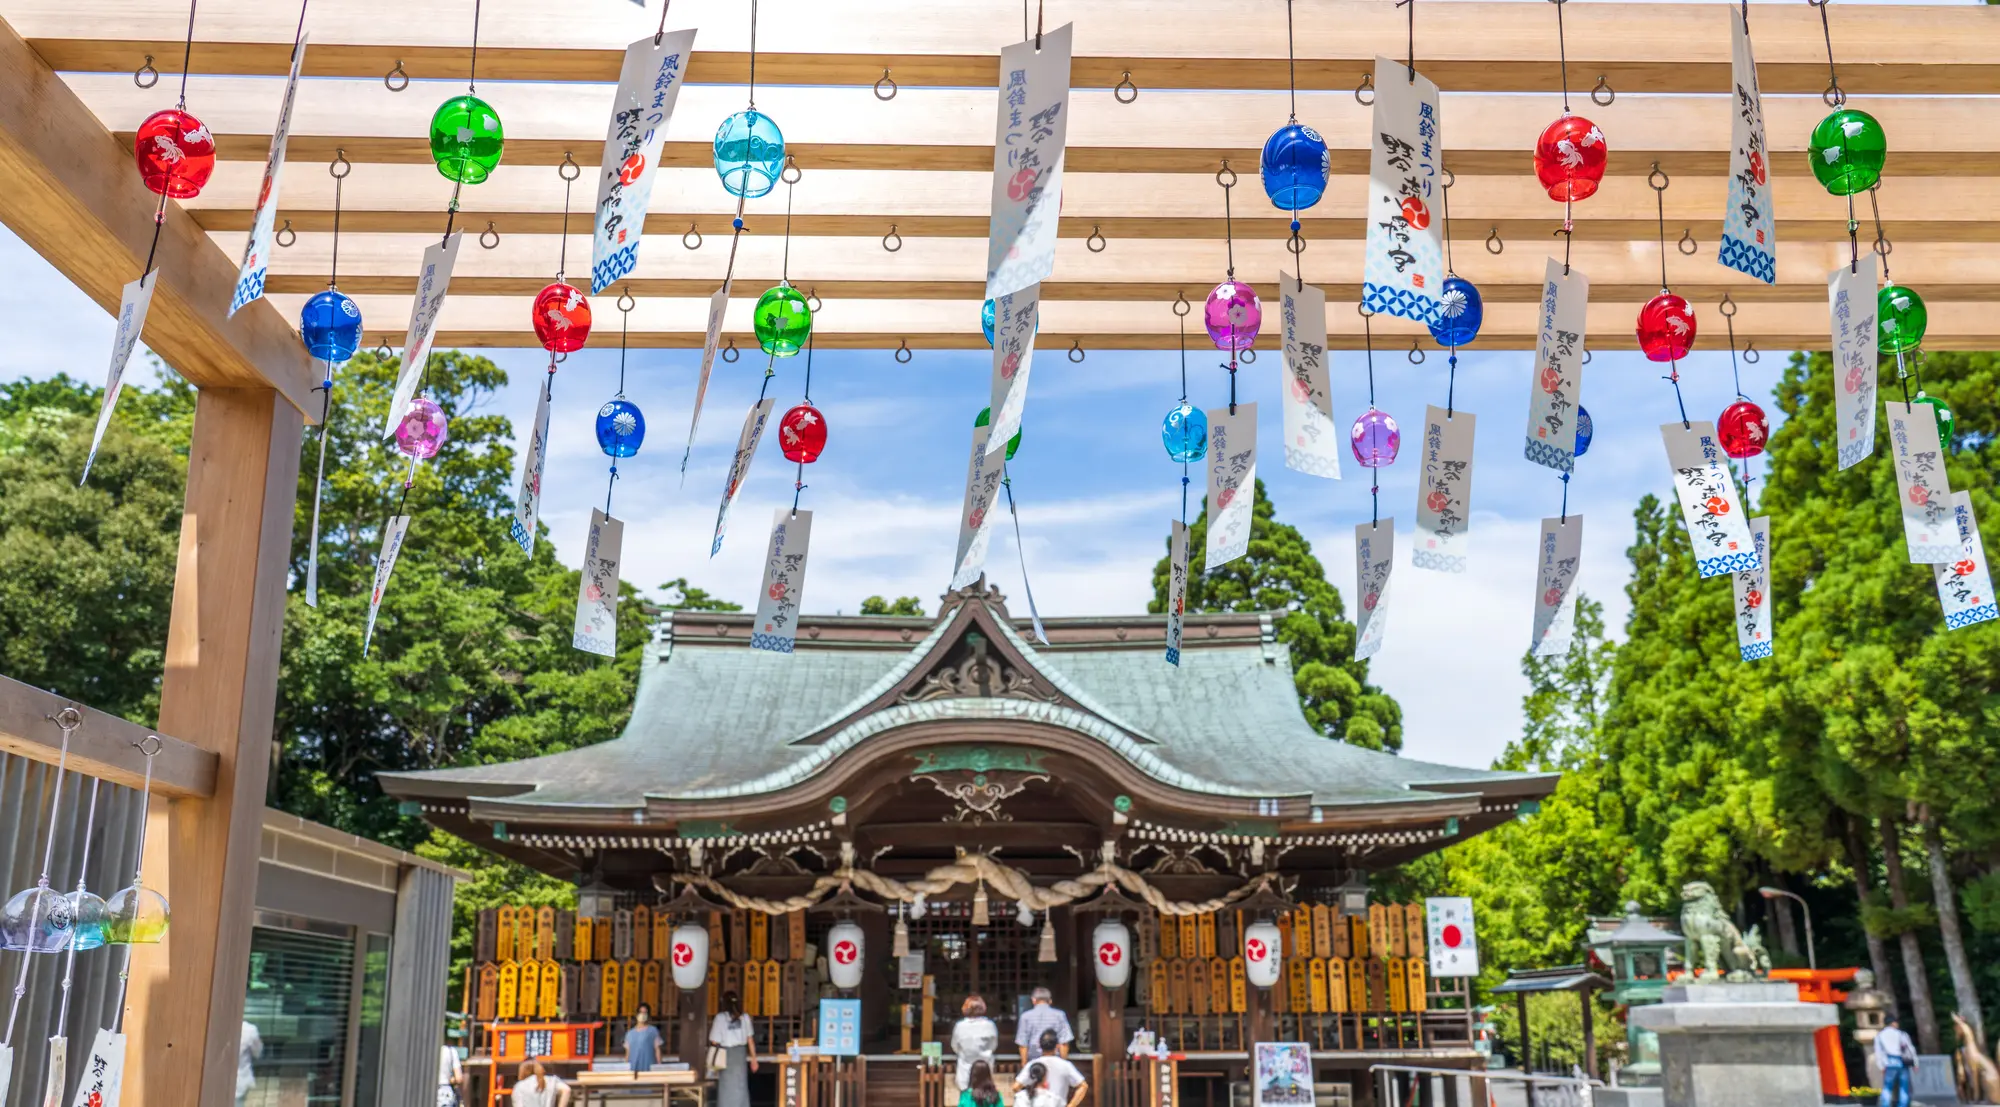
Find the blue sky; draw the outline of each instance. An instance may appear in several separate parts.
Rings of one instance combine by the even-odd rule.
[[[1562,503],[1558,477],[1520,457],[1531,354],[1471,351],[1460,359],[1456,407],[1478,414],[1470,569],[1463,577],[1413,569],[1401,540],[1387,643],[1373,665],[1374,679],[1402,700],[1409,756],[1483,767],[1520,729],[1520,656],[1529,641],[1535,528]],[[887,351],[826,351],[813,359],[813,396],[832,432],[826,454],[806,471],[805,505],[815,510],[812,559],[803,602],[807,613],[853,612],[866,595],[917,594],[931,611],[949,579],[971,422],[987,398],[989,360],[984,351],[921,352],[902,365]],[[1170,521],[1179,512],[1179,468],[1164,456],[1158,426],[1180,393],[1177,353],[1093,353],[1077,365],[1055,350],[1036,357],[1021,452],[1012,466],[1030,578],[1044,616],[1142,612]],[[735,509],[721,555],[706,556],[725,468],[744,412],[758,393],[763,357],[718,364],[685,482],[677,472],[691,408],[699,351],[632,351],[626,393],[648,416],[644,451],[622,467],[614,514],[627,520],[624,578],[647,590],[678,576],[751,607],[761,574],[756,552],[775,509],[791,499],[794,472],[768,434]],[[1658,426],[1676,416],[1671,386],[1636,353],[1598,353],[1586,370],[1583,393],[1597,436],[1571,488],[1570,508],[1586,518],[1583,583],[1622,627],[1632,506],[1643,493],[1669,491]],[[0,350],[0,377],[70,375],[101,382],[112,335],[111,319],[12,235],[0,230],[0,317],[47,319]],[[590,430],[596,408],[617,390],[617,350],[571,355],[557,377],[543,511],[561,559],[577,563],[591,506],[602,503],[607,465]],[[1292,473],[1273,455],[1259,469],[1282,519],[1300,528],[1344,597],[1353,591],[1352,526],[1370,518],[1368,481],[1356,465],[1338,482]],[[1382,475],[1381,510],[1408,539],[1416,501],[1415,433],[1426,403],[1444,402],[1446,359],[1434,351],[1421,366],[1395,349],[1376,353],[1377,403],[1406,427],[1404,459]],[[1728,355],[1699,353],[1682,366],[1690,413],[1712,419],[1732,398]],[[488,351],[515,381],[497,402],[518,430],[528,424],[546,355],[534,350]],[[1260,402],[1266,449],[1279,437],[1278,356],[1269,354],[1239,372],[1239,399]],[[1367,404],[1364,355],[1341,352],[1332,362],[1336,422],[1344,428]],[[1189,354],[1189,398],[1200,407],[1227,402],[1226,372],[1199,338]],[[1005,528],[996,533],[988,565],[1016,614],[1026,614],[1017,544]],[[801,398],[804,356],[781,361],[771,387],[779,412]],[[1744,369],[1744,390],[1764,402],[1786,358],[1773,352]],[[1702,335],[1703,347],[1715,351],[1722,336]],[[1443,676],[1454,694],[1433,694]]]

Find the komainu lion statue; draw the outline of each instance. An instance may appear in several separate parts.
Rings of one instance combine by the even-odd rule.
[[[1732,982],[1750,981],[1769,969],[1769,959],[1755,928],[1746,937],[1729,919],[1712,887],[1707,882],[1695,881],[1684,884],[1682,890],[1683,905],[1680,921],[1686,942],[1685,961],[1697,979],[1714,980],[1719,977]]]

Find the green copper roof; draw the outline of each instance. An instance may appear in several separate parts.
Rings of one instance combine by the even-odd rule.
[[[647,799],[696,801],[770,794],[804,782],[867,738],[910,723],[939,720],[1032,720],[1085,734],[1147,776],[1174,788],[1221,798],[1309,797],[1314,805],[1388,804],[1438,799],[1435,791],[1477,792],[1512,781],[1503,791],[1542,795],[1554,779],[1417,762],[1327,739],[1310,728],[1298,705],[1287,651],[1254,616],[1193,617],[1178,669],[1163,661],[1164,619],[1049,620],[1055,648],[1038,649],[998,616],[991,620],[1011,650],[1067,703],[989,696],[940,697],[863,711],[915,674],[928,671],[961,642],[967,624],[946,613],[931,627],[916,619],[841,620],[824,641],[801,636],[798,652],[788,656],[749,649],[744,617],[682,614],[673,634],[647,647],[631,721],[619,738],[596,746],[507,764],[383,776],[384,787],[398,796],[489,796],[532,806],[643,809]]]

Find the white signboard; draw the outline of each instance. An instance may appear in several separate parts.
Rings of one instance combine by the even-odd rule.
[[[1371,310],[1428,324],[1441,318],[1444,275],[1440,117],[1437,85],[1402,64],[1379,56],[1376,60],[1363,293],[1363,304]]]
[[[598,185],[592,263],[592,294],[599,293],[634,269],[662,148],[684,76],[696,33],[694,29],[672,31],[657,42],[651,35],[630,44],[625,52],[608,127]]]
[[[1432,897],[1426,899],[1426,914],[1430,963],[1430,975],[1433,979],[1477,976],[1480,971],[1472,902],[1468,897]]]
[[[1053,274],[1062,191],[1071,80],[1072,26],[1067,24],[1044,35],[1005,47],[1000,59],[986,298],[992,300],[1041,282]]]
[[[1344,439],[1333,423],[1330,387],[1325,292],[1281,271],[1279,278],[1280,304],[1284,346],[1283,397],[1285,463],[1288,468],[1310,475],[1339,480]]]

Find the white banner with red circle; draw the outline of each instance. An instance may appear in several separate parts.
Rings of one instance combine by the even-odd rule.
[[[1429,940],[1430,974],[1432,978],[1471,977],[1479,974],[1479,960],[1472,901],[1466,897],[1432,897],[1426,899],[1426,915]]]

